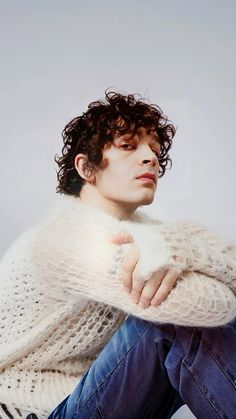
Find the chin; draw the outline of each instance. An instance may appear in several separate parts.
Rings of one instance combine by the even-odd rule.
[[[149,205],[153,202],[154,198],[154,197],[151,198],[144,201],[146,202],[143,202],[142,206],[143,205]]]
[[[139,205],[148,205],[152,203],[154,199],[154,194],[149,194],[148,196],[148,194],[144,197],[141,198],[143,199],[140,199]]]

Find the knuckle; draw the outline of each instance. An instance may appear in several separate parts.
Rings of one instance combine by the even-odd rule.
[[[137,290],[133,288],[132,289],[131,296],[135,298],[140,296],[140,292]]]
[[[150,299],[156,291],[156,287],[144,287],[142,293],[142,297],[146,299]]]
[[[152,305],[158,305],[166,299],[169,293],[167,292],[159,292],[158,290],[158,292],[153,298],[151,302]]]
[[[141,296],[140,300],[142,304],[148,305],[150,302],[150,297],[145,296]]]
[[[162,300],[166,299],[167,295],[168,297],[169,292],[162,292],[160,295],[160,299]]]
[[[136,294],[140,295],[143,289],[143,285],[142,287],[141,283],[138,287],[133,281],[132,287],[132,291]]]
[[[160,288],[160,292],[163,296],[163,294],[168,294],[170,290],[171,287],[170,286],[166,284],[162,284]]]

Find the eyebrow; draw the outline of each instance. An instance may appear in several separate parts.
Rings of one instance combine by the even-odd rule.
[[[137,132],[133,133],[131,132],[133,131],[128,131],[124,132],[118,134],[116,138],[119,139],[122,137],[124,137],[126,135],[130,135],[130,138],[132,138],[137,134],[138,134]],[[148,134],[146,135],[150,135],[159,145],[160,143],[160,139],[158,135],[151,132]]]
[[[133,136],[132,133],[132,132],[127,131],[127,132],[122,133],[114,139],[120,140],[120,138],[126,136],[124,135],[128,135],[132,136],[130,138],[131,139],[139,133],[133,133]],[[151,133],[146,135],[150,135],[155,142],[156,143],[161,146],[160,139],[158,135],[157,134],[153,134]]]
[[[156,143],[157,141],[158,145],[161,145],[159,136],[155,134],[153,134],[152,137],[155,141]]]

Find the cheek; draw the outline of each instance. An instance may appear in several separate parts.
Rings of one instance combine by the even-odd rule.
[[[117,164],[112,167],[108,168],[106,175],[106,179],[110,180],[113,183],[118,182],[116,183],[123,182],[126,178],[126,180],[128,179],[127,175],[127,171],[120,165]]]
[[[112,197],[123,196],[127,197],[127,194],[131,194],[133,190],[133,185],[131,179],[127,176],[127,172],[126,172],[120,168],[115,169],[111,168],[113,169],[108,170],[106,174],[103,178],[101,185],[103,192],[103,193],[107,194]]]

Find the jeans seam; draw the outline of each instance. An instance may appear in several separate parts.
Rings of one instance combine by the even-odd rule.
[[[207,352],[214,360],[220,369],[227,378],[231,383],[233,386],[235,390],[236,388],[236,387],[235,383],[232,378],[228,375],[227,371],[223,368],[219,362],[219,361],[210,350],[208,346],[204,341],[205,340],[202,340],[203,344],[203,345],[205,348]]]
[[[195,359],[196,359],[197,353],[199,350],[200,345],[202,344],[203,348],[207,351],[208,355],[212,358],[226,378],[230,381],[234,388],[236,388],[235,383],[232,379],[222,367],[218,360],[210,350],[210,349],[203,337],[201,336],[198,348],[193,361],[192,361],[190,366],[183,358],[183,364],[190,374],[196,384],[201,392],[206,398],[213,408],[216,411],[220,418],[224,418],[223,419],[227,417],[224,412],[222,412],[220,407],[216,404],[216,405],[212,403],[212,402],[204,391],[204,390],[200,385],[196,379],[191,369]],[[194,328],[194,330],[189,330],[189,329],[185,327],[185,331],[186,330],[190,333],[191,337],[191,342],[192,340],[194,335],[199,332],[199,328]],[[220,409],[221,413],[216,409]],[[190,346],[191,348],[191,343]]]
[[[231,383],[236,390],[236,379],[233,379],[221,365],[219,361],[211,351],[206,341],[201,336],[200,342],[206,350],[207,352],[214,360],[223,373],[228,379]],[[187,327],[183,327],[191,334],[193,333],[193,329],[192,332],[190,328],[190,331]],[[195,330],[199,330],[199,328],[195,328]],[[221,361],[222,363],[224,362],[222,361]]]
[[[215,406],[204,391],[201,387],[198,382],[195,378],[193,374],[189,369],[187,365],[184,365],[186,369],[187,369],[189,373],[201,392],[203,394],[217,414],[221,419],[225,419],[226,417],[221,415],[223,414],[224,415],[223,411],[222,413],[222,414],[217,410],[216,406]]]
[[[139,340],[140,340],[147,329],[152,325],[148,324],[147,324],[145,328],[142,332],[139,337],[136,341],[125,354],[122,358],[116,365],[108,375],[104,379],[86,401],[78,410],[76,408],[76,412],[72,419],[76,418],[75,417],[79,412],[91,399],[98,390],[105,382],[105,381],[109,379],[112,373],[118,368],[121,363],[129,353],[135,346]]]
[[[99,405],[97,407],[97,411],[101,419],[103,419],[104,418],[101,412]]]

